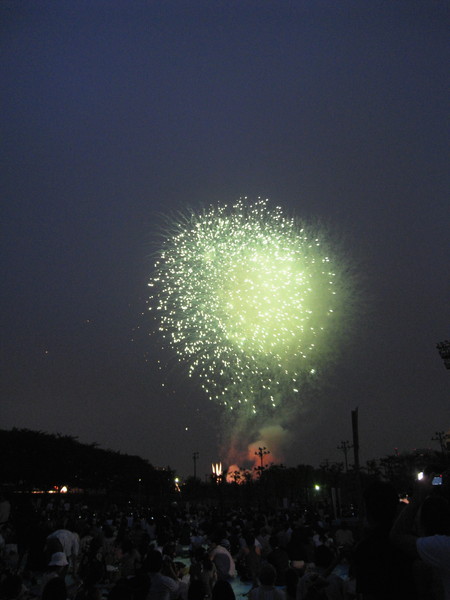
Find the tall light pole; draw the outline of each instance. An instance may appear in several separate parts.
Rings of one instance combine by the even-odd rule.
[[[198,451],[194,451],[192,456],[194,465],[194,479],[196,479],[197,478],[196,463],[199,456],[199,452]]]

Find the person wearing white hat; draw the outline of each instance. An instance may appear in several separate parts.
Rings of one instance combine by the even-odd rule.
[[[53,553],[49,562],[48,566],[52,567],[63,567],[68,565],[68,561],[66,556],[64,552],[57,552]]]
[[[57,578],[61,579],[64,584],[66,568],[68,564],[67,558],[64,552],[56,552],[52,554],[46,570],[43,575],[41,583],[41,598],[44,594],[45,589],[51,580]]]
[[[76,573],[77,567],[77,563],[80,547],[80,542],[78,533],[64,528],[59,528],[47,537],[47,547],[55,552],[60,549],[64,552],[73,572]]]

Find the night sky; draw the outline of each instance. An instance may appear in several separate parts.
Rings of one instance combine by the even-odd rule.
[[[360,306],[358,321],[345,346],[336,345],[336,366],[321,373],[321,386],[305,400],[290,428],[295,437],[283,462],[288,465],[343,460],[340,442],[351,438],[351,410],[359,406],[361,461],[401,451],[439,446],[431,437],[450,428],[450,377],[435,347],[449,336],[449,198],[450,2],[436,1],[215,1],[3,1],[0,5],[1,103],[1,428],[20,427],[79,437],[79,441],[145,457],[156,466],[169,465],[184,476],[193,472],[192,452],[199,451],[198,474],[203,476],[218,459],[217,428],[219,412],[172,364],[162,373],[155,368],[160,352],[146,305],[149,279],[166,216],[244,197],[264,197],[304,220],[324,223],[341,242],[356,274]]]

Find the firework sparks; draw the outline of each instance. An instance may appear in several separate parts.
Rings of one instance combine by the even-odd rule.
[[[152,307],[158,315],[160,331],[174,349],[180,361],[188,365],[189,375],[196,375],[209,398],[225,405],[231,409],[251,414],[262,408],[275,408],[283,397],[297,395],[305,377],[314,375],[325,356],[345,302],[340,269],[317,232],[284,215],[279,207],[269,209],[267,199],[248,203],[243,199],[230,206],[213,207],[178,223],[166,238],[155,266],[155,273],[149,284],[156,291],[152,297]]]
[[[223,472],[222,464],[221,462],[219,463],[212,463],[212,474],[217,477],[222,476]]]

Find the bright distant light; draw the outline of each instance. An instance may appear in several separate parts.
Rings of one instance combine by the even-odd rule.
[[[189,374],[197,377],[209,398],[237,411],[253,414],[263,407],[273,410],[280,401],[301,391],[302,381],[316,375],[319,363],[328,361],[334,352],[332,335],[343,322],[341,314],[349,295],[342,284],[343,270],[318,231],[285,216],[279,207],[269,209],[267,199],[251,203],[240,199],[232,206],[211,207],[200,214],[195,214],[174,224],[172,232],[167,235],[155,266],[155,273],[148,286],[154,289],[151,306],[159,321],[159,330],[176,352],[180,361],[188,366]]]
[[[221,461],[220,463],[213,463],[212,466],[212,471],[213,475],[220,476],[221,476],[223,471],[222,465]]]
[[[422,480],[424,476],[424,473],[423,472],[419,472],[417,476],[418,481],[419,480]]]

